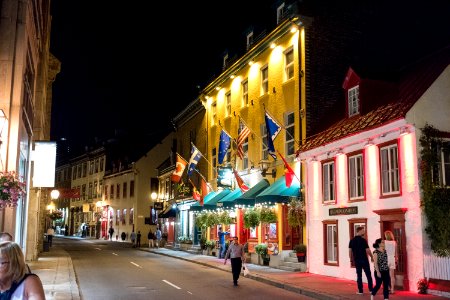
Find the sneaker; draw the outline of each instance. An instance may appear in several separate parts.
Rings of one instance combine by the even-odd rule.
[[[356,292],[356,294],[361,295],[363,295],[363,292],[358,292],[360,291]]]
[[[372,294],[370,297],[371,300],[374,300],[374,296]]]

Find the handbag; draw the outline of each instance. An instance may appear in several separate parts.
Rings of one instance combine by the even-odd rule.
[[[250,273],[250,272],[246,264],[243,264],[243,270],[244,276],[248,276]]]

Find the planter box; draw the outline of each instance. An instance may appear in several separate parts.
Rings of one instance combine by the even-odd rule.
[[[269,266],[271,267],[278,268],[280,263],[281,257],[281,255],[270,255],[270,259]]]
[[[191,249],[193,244],[191,243],[180,243],[180,250],[187,251],[185,250]]]

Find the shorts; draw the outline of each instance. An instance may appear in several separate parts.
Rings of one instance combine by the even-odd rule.
[[[389,269],[396,269],[396,267],[395,258],[393,257],[388,257],[388,265]]]

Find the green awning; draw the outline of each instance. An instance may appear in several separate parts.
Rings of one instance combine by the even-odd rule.
[[[234,204],[234,206],[238,206],[247,207],[245,206],[253,207],[255,204],[255,200],[258,195],[270,186],[270,184],[268,180],[264,178],[264,179],[259,182],[254,186],[251,188],[240,197],[235,199]]]
[[[216,209],[218,201],[219,201],[226,196],[232,192],[228,189],[224,189],[216,194],[211,200],[204,204],[203,209]]]
[[[178,210],[176,206],[170,205],[160,214],[158,214],[158,218],[167,218],[176,217]]]
[[[269,187],[256,196],[256,203],[261,204],[268,203],[266,204],[283,203],[288,203],[292,198],[296,198],[300,197],[300,183],[295,177],[293,180],[291,186],[287,189],[285,182],[285,176],[283,176],[278,179]]]
[[[206,204],[217,195],[217,192],[211,191],[213,192],[211,192],[205,196],[204,201],[204,205]],[[202,207],[198,202],[195,204],[191,205],[189,209],[192,211],[201,211],[203,209],[203,205]]]
[[[242,195],[242,191],[238,188],[237,188],[224,197],[218,201],[217,206],[217,207],[221,207],[226,208],[234,207],[234,200]]]

